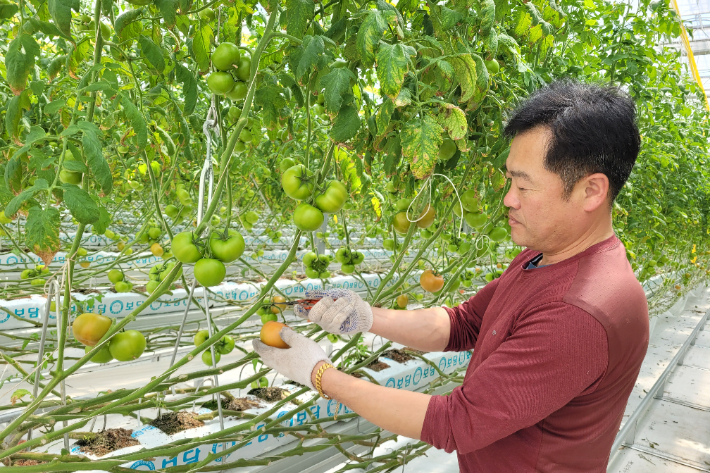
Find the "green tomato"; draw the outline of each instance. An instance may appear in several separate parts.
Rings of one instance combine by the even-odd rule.
[[[398,213],[393,217],[392,224],[396,232],[402,234],[406,234],[412,224],[407,217],[407,213],[403,211]]]
[[[324,212],[329,213],[335,213],[342,209],[343,206],[348,198],[348,193],[346,187],[339,181],[334,180],[329,182],[324,193],[319,195],[315,199],[315,203],[318,208]]]
[[[162,233],[160,229],[156,227],[151,227],[148,231],[149,238],[154,240],[160,237],[161,233]]]
[[[31,286],[43,286],[46,282],[46,280],[42,278],[36,278],[38,279],[33,279],[31,282]]]
[[[251,72],[251,60],[248,56],[244,56],[240,58],[236,74],[238,79],[245,82],[250,78]]]
[[[212,93],[219,96],[224,95],[231,91],[234,87],[236,85],[230,73],[224,72],[213,72],[207,79],[207,84]]]
[[[353,264],[342,264],[341,267],[341,272],[343,272],[345,274],[351,274],[353,273],[355,269],[355,265]]]
[[[83,174],[80,172],[69,171],[65,169],[60,171],[59,178],[62,183],[67,184],[71,184],[78,185],[81,183]]]
[[[120,281],[116,283],[115,284],[115,288],[116,292],[121,293],[126,293],[131,291],[132,287],[133,286],[129,283],[124,281]]]
[[[270,313],[264,313],[260,314],[262,324],[264,324],[270,321],[277,321],[278,318],[277,315],[269,312]]]
[[[500,66],[498,62],[494,59],[489,60],[485,61],[485,65],[490,75],[493,75],[499,72]]]
[[[238,46],[230,42],[223,42],[213,51],[211,58],[213,66],[220,71],[225,71],[232,70],[234,65],[238,65],[240,58],[240,52]]]
[[[302,259],[303,264],[307,267],[311,267],[313,264],[318,258],[317,254],[315,252],[311,251],[306,253],[305,253]]]
[[[475,229],[479,229],[485,225],[489,217],[484,213],[475,213],[467,212],[464,216],[466,223]]]
[[[457,148],[455,142],[449,138],[445,138],[442,144],[439,149],[439,162],[447,161],[453,157],[456,152]]]
[[[207,349],[207,350],[203,352],[201,357],[204,364],[208,366],[212,366],[212,354],[210,349]],[[221,355],[216,349],[214,354],[215,364],[220,362],[221,356]]]
[[[244,142],[240,140],[239,139],[235,145],[235,148],[234,148],[236,152],[243,152],[246,148],[246,146]]]
[[[356,265],[360,264],[364,261],[364,257],[365,258],[363,253],[359,251],[355,251],[357,252],[354,252],[352,260],[351,259],[352,264]]]
[[[228,354],[232,352],[235,346],[234,340],[230,335],[225,335],[215,347],[217,351],[221,354]]]
[[[161,281],[151,280],[146,284],[146,293],[148,294],[152,294],[159,286]]]
[[[492,229],[488,236],[495,242],[497,242],[501,241],[506,238],[508,234],[507,230],[503,227],[494,227],[496,228]]]
[[[397,212],[399,212],[406,211],[409,207],[412,201],[412,199],[403,198],[398,200],[395,204],[395,208]]]
[[[91,359],[92,362],[99,364],[107,363],[113,359],[113,357],[110,352],[108,344],[105,344]],[[93,346],[85,346],[85,354],[88,354],[93,348]]]
[[[309,278],[315,279],[319,277],[320,272],[318,270],[311,268],[307,268],[305,272],[306,276]]]
[[[226,263],[235,261],[243,254],[245,247],[245,242],[241,234],[235,230],[229,228],[227,237],[224,238],[223,232],[212,232],[209,241],[211,251],[213,256],[219,260]]]
[[[77,256],[82,257],[87,256],[88,252],[85,248],[81,247],[80,246],[77,250]]]
[[[116,284],[124,280],[124,273],[117,269],[113,269],[109,271],[108,276],[109,281],[113,284]]]
[[[193,236],[192,232],[182,232],[174,237],[171,243],[171,251],[177,260],[183,263],[194,263],[201,259],[202,255],[197,247],[193,242]]]
[[[134,360],[140,357],[146,348],[146,342],[145,338],[141,332],[134,330],[129,330],[116,334],[110,339],[109,346],[110,354],[116,359],[120,361],[127,361]]]
[[[241,131],[239,135],[239,139],[242,141],[246,143],[252,141],[252,135],[250,130],[245,127]]]
[[[211,287],[219,285],[223,281],[226,274],[226,269],[223,263],[217,259],[203,258],[196,262],[194,269],[194,275],[196,280],[204,287]]]
[[[253,225],[257,223],[259,219],[259,214],[254,211],[248,211],[245,215],[244,217],[246,221]]]
[[[170,204],[165,207],[165,214],[169,216],[170,218],[175,219],[179,213],[179,209],[174,205]]]
[[[383,242],[383,246],[385,250],[392,251],[394,251],[395,247],[395,241],[392,239],[385,239]]]
[[[326,279],[330,277],[331,276],[331,272],[327,270],[325,271],[320,271],[318,277],[321,279]]]
[[[201,19],[207,22],[211,22],[212,21],[216,18],[214,10],[211,8],[207,8],[205,9],[200,11],[198,14]],[[153,3],[151,2],[147,2],[149,3],[144,3],[146,4]]]
[[[300,200],[304,200],[310,197],[313,192],[313,183],[311,180],[313,173],[308,170],[303,164],[298,164],[287,169],[281,177],[281,184],[286,194],[293,199]]]
[[[226,94],[225,93],[226,97],[233,101],[237,101],[242,100],[246,97],[248,90],[247,85],[242,81],[236,81],[236,82],[232,90]]]
[[[21,279],[28,279],[35,276],[33,274],[34,272],[34,270],[30,269],[26,269],[21,272]]]
[[[188,191],[183,188],[179,188],[181,189],[177,189],[176,194],[178,198],[178,199],[183,206],[188,206],[192,204],[192,199]]]
[[[351,250],[345,247],[341,247],[343,248],[338,249],[335,256],[336,261],[342,264],[346,264],[350,262],[353,256]]]
[[[206,341],[209,337],[209,332],[206,328],[202,330],[198,331],[194,337],[193,340],[195,346],[199,346]]]
[[[298,205],[294,211],[293,220],[297,228],[303,231],[314,231],[321,227],[324,221],[323,213],[318,209],[304,202]]]
[[[292,167],[298,164],[297,161],[292,158],[288,157],[282,159],[279,164],[279,168],[282,174]]]
[[[463,205],[465,211],[470,212],[478,212],[480,203],[475,190],[470,189],[460,195],[462,205]]]

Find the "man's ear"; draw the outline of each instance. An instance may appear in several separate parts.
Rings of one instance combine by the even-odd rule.
[[[607,200],[609,196],[609,179],[604,173],[594,173],[584,178],[581,183],[583,186],[584,197],[583,195],[583,209],[588,212],[591,212],[602,206],[607,206]]]

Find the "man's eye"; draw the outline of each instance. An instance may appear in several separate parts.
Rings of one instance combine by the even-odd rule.
[[[525,191],[529,189],[518,187],[519,192],[520,191]]]

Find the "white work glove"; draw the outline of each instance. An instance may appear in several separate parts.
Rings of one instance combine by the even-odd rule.
[[[252,341],[253,348],[260,356],[263,363],[288,378],[308,387],[312,390],[316,390],[311,379],[313,370],[320,361],[332,363],[323,350],[316,342],[294,331],[288,327],[283,327],[280,332],[281,339],[291,348],[282,349],[269,346],[256,339]]]
[[[373,324],[373,314],[370,305],[366,302],[356,293],[350,290],[340,289],[306,291],[305,299],[320,299],[309,312],[301,305],[294,306],[294,312],[298,317],[312,321],[322,327],[325,331],[335,334],[351,334],[369,331]]]

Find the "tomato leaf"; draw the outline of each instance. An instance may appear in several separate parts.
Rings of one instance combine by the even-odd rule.
[[[107,195],[112,191],[113,180],[110,168],[103,155],[101,141],[102,133],[98,127],[92,123],[84,121],[79,121],[77,125],[83,131],[82,143],[89,167],[94,178],[101,187],[104,194]]]
[[[12,4],[0,4],[0,19],[9,19],[13,17],[19,10],[19,6]]]
[[[438,155],[438,150],[443,140],[442,135],[443,129],[431,115],[426,115],[422,118],[412,120],[404,125],[401,134],[401,138],[403,150],[403,154],[409,163],[413,174],[416,178],[421,179],[430,175],[435,167]]]
[[[336,118],[330,131],[329,136],[337,143],[343,143],[356,135],[360,127],[361,123],[358,113],[358,110],[352,105],[346,105],[341,108]]]
[[[213,36],[213,31],[209,25],[205,25],[198,29],[193,39],[192,48],[194,58],[198,65],[200,70],[208,70],[210,63],[210,46]]]
[[[5,209],[5,216],[12,217],[16,213],[24,203],[28,201],[38,192],[42,190],[46,190],[48,187],[47,181],[43,179],[36,179],[34,185],[24,190],[18,195],[13,198],[8,204]]]
[[[178,5],[177,0],[155,0],[154,4],[159,10],[163,18],[164,25],[168,28],[172,28],[176,22],[176,16]]]
[[[194,111],[198,95],[197,82],[193,74],[187,68],[180,64],[176,64],[176,79],[181,82],[183,87],[183,93],[185,101],[183,113],[187,116],[191,115]]]
[[[308,22],[314,15],[315,5],[313,0],[287,0],[286,5],[287,9],[285,14],[286,20],[287,33],[300,39],[302,37],[306,29]]]
[[[58,208],[50,207],[43,209],[37,205],[29,209],[28,215],[25,228],[26,232],[26,245],[46,261],[45,256],[56,254],[61,245],[59,237],[60,221],[60,214]]]
[[[89,194],[85,190],[78,186],[73,184],[62,184],[64,200],[73,217],[82,224],[91,224],[99,220],[100,214],[98,207]]]
[[[23,91],[20,95],[12,97],[8,103],[5,119],[5,127],[16,143],[21,144],[19,141],[19,124],[23,114],[23,110],[29,110],[31,105],[29,91]]]
[[[343,101],[343,96],[351,91],[350,80],[354,75],[348,68],[334,68],[320,79],[320,87],[323,87],[325,109],[332,114],[337,113],[341,108]]]
[[[51,16],[58,29],[67,36],[71,36],[71,30],[72,10],[78,13],[80,9],[80,0],[48,0],[48,9]]]
[[[404,77],[408,69],[409,56],[417,53],[414,49],[408,46],[399,43],[392,45],[382,42],[379,47],[377,55],[377,76],[379,80],[382,94],[387,96],[393,100],[399,95],[404,79]]]
[[[5,57],[6,76],[11,89],[15,95],[19,95],[25,88],[27,78],[34,67],[36,57],[40,56],[40,47],[32,35],[22,33],[9,44],[7,53]]]
[[[394,13],[390,11],[386,12],[381,12],[377,10],[372,10],[365,18],[360,26],[357,35],[356,45],[362,62],[365,67],[371,67],[375,60],[375,50],[383,36],[388,24],[387,17],[394,18]]]
[[[141,150],[147,146],[147,134],[148,132],[145,120],[141,113],[132,102],[130,98],[124,94],[120,94],[121,103],[125,112],[131,123],[137,138],[137,145]]]
[[[107,210],[101,205],[98,206],[99,212],[99,219],[95,222],[93,224],[92,232],[95,232],[97,234],[104,234],[111,222],[111,218]]]
[[[143,56],[145,57],[150,67],[160,73],[164,71],[165,67],[165,63],[161,48],[154,43],[151,39],[143,35],[140,35],[139,42]]]
[[[381,134],[385,132],[389,124],[390,120],[395,108],[394,102],[386,97],[385,97],[381,106],[376,116],[377,134]]]
[[[142,13],[144,8],[139,8],[126,11],[117,17],[114,23],[114,28],[117,35],[122,38],[122,34],[125,28],[132,23],[137,20]]]
[[[302,45],[303,51],[298,62],[295,79],[300,82],[304,75],[310,74],[312,68],[318,61],[321,57],[324,51],[324,44],[322,36],[305,36]]]
[[[282,94],[283,88],[273,84],[262,87],[256,91],[254,98],[255,105],[261,106],[263,111],[261,119],[268,124],[278,123],[279,115],[278,109],[286,105],[286,101]]]
[[[466,117],[463,111],[458,107],[452,104],[443,104],[443,111],[438,115],[439,121],[443,128],[448,132],[451,139],[456,140],[462,139],[466,136],[466,132],[468,127]]]
[[[461,96],[459,99],[460,102],[466,102],[476,93],[477,77],[475,62],[474,61],[470,54],[461,54],[450,60],[454,69],[456,78],[458,78],[461,88]]]

